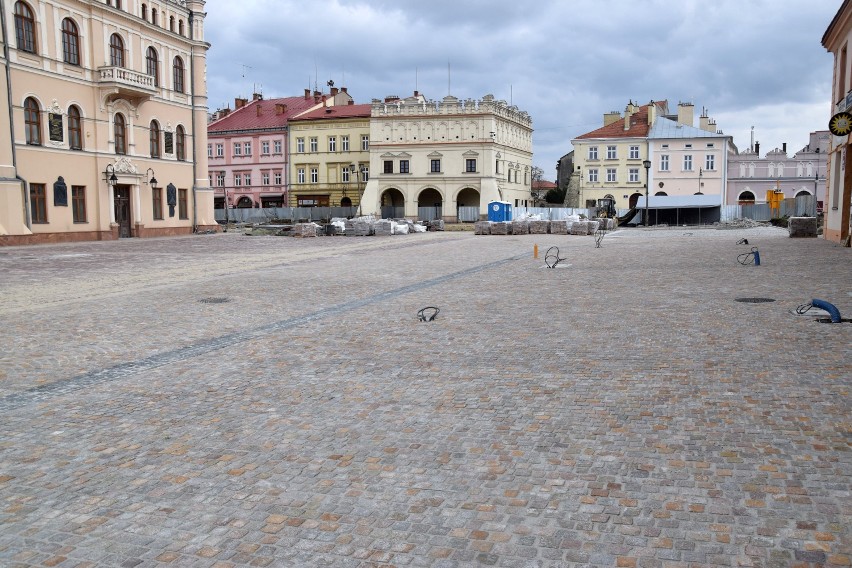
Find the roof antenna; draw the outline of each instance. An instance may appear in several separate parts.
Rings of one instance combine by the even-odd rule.
[[[448,96],[452,95],[451,94],[451,75],[450,62],[448,59]]]

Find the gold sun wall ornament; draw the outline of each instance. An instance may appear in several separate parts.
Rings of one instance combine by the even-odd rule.
[[[847,136],[852,130],[852,114],[845,112],[839,112],[832,117],[829,122],[829,129],[832,134],[836,136]]]

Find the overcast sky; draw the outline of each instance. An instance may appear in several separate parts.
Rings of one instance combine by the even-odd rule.
[[[429,99],[439,100],[449,93],[464,100],[491,94],[528,112],[533,117],[534,164],[544,169],[546,179],[555,179],[555,162],[572,148],[570,139],[601,126],[604,112],[623,109],[629,101],[669,100],[671,110],[681,101],[694,103],[697,117],[703,107],[741,150],[749,148],[752,125],[762,154],[787,142],[789,155],[807,145],[809,131],[826,130],[831,111],[832,56],[820,45],[821,38],[842,0],[537,0],[530,2],[515,0],[324,0],[320,2],[292,0],[207,0],[206,38],[212,45],[208,55],[208,89],[210,110],[232,105],[236,96],[250,97],[256,87],[267,98],[301,95],[307,87],[327,90],[327,80],[346,87],[359,104],[389,95],[410,96],[416,88]]]

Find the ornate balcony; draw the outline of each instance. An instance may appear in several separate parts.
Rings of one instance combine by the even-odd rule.
[[[137,104],[154,96],[157,92],[157,88],[154,83],[154,77],[137,71],[115,66],[98,67],[98,85],[105,100],[112,100],[120,98],[129,99]]]

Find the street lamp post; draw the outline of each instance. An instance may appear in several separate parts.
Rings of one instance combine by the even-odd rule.
[[[644,216],[645,226],[648,227],[648,217],[649,195],[649,171],[651,166],[651,162],[648,158],[643,161],[643,165],[646,170],[645,196],[645,209]]]

